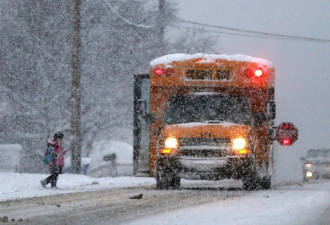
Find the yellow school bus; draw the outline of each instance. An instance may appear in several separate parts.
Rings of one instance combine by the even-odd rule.
[[[269,189],[271,184],[273,145],[275,130],[274,124],[275,114],[274,88],[275,84],[275,70],[272,63],[267,60],[244,55],[217,55],[197,53],[198,54],[173,54],[164,56],[151,61],[149,74],[135,75],[134,98],[134,150],[133,154],[134,168],[134,175],[141,176],[147,174],[155,177],[157,189],[172,189],[179,188],[181,178],[188,179],[213,180],[226,179],[242,179],[244,189]],[[290,145],[297,140],[298,134],[296,129],[292,123],[284,123],[276,133],[282,145]]]

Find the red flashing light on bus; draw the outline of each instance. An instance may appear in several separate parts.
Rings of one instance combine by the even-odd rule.
[[[172,76],[174,72],[174,69],[170,67],[168,68],[166,68],[165,73],[166,76]]]
[[[163,69],[158,67],[158,69],[157,67],[154,71],[155,75],[159,76],[163,75],[164,71]]]
[[[174,69],[170,67],[165,69],[165,70],[161,68],[157,67],[154,71],[155,75],[160,76],[164,75],[165,74],[167,76],[172,76],[174,72]]]
[[[289,138],[286,138],[282,140],[282,144],[285,146],[290,146],[291,144],[291,142]]]
[[[290,128],[291,127],[289,123],[286,124],[282,127],[286,130]]]
[[[260,68],[254,69],[249,68],[245,70],[245,75],[250,78],[255,77],[262,77],[265,73],[266,70],[264,68],[258,67]]]
[[[254,73],[255,76],[259,77],[263,75],[263,70],[259,68],[255,70]]]

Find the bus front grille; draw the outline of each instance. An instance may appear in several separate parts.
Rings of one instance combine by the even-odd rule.
[[[230,149],[230,139],[221,138],[182,138],[184,139],[179,139],[180,149],[180,156],[195,157],[222,157],[228,155],[228,153]]]

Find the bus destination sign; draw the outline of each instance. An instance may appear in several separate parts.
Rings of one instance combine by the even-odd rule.
[[[221,70],[200,69],[186,69],[185,72],[186,78],[189,80],[223,80],[221,81],[229,80],[231,75],[231,71],[229,69]]]

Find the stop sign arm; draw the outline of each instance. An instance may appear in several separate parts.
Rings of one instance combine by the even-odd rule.
[[[298,130],[293,123],[289,122],[282,122],[276,129],[275,133],[275,137],[278,142],[282,145],[286,146],[290,146],[295,142],[297,141],[298,137]]]

